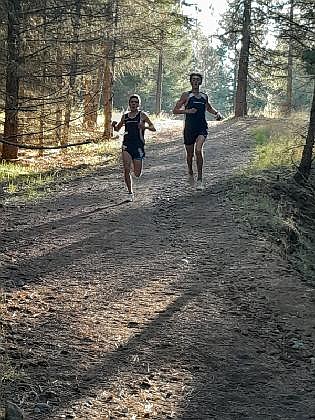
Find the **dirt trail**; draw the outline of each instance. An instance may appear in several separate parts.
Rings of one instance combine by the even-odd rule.
[[[1,278],[6,292],[4,317],[8,323],[5,348],[0,349],[3,360],[14,365],[20,377],[3,382],[3,399],[7,396],[20,404],[30,419],[137,419],[218,420],[315,419],[315,396],[314,303],[311,292],[266,239],[248,231],[238,220],[238,209],[232,205],[227,196],[235,172],[249,160],[249,129],[256,121],[248,121],[211,123],[210,140],[206,142],[205,191],[197,192],[188,187],[185,172],[183,148],[178,128],[171,139],[148,145],[144,176],[135,184],[136,198],[135,203],[125,203],[121,173],[117,168],[100,167],[91,175],[71,181],[55,197],[37,204],[4,210],[2,215]]]

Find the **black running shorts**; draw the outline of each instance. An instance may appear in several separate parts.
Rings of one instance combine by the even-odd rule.
[[[185,128],[184,131],[184,144],[187,145],[191,145],[195,144],[197,137],[201,135],[205,137],[206,138],[208,134],[208,133],[207,129],[199,129],[197,130],[189,128]]]
[[[127,151],[130,155],[133,160],[140,160],[144,159],[145,155],[144,147],[131,145],[127,145],[123,144],[122,147],[122,151]]]

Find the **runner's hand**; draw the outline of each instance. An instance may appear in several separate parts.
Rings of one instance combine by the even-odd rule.
[[[196,108],[192,108],[190,109],[186,109],[186,114],[194,114],[198,111],[197,110]]]
[[[112,121],[111,125],[113,126],[111,127],[115,127],[117,125],[117,121]]]
[[[223,120],[223,117],[221,113],[219,111],[216,115],[216,121],[220,121]]]

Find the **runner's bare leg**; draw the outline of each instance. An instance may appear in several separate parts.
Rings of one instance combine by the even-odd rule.
[[[122,151],[122,156],[124,172],[124,177],[127,188],[129,193],[132,193],[132,181],[130,171],[131,173],[131,168],[132,158],[128,152],[126,151]]]
[[[192,145],[185,145],[186,151],[186,158],[187,162],[188,170],[189,175],[192,176],[193,174],[193,164],[194,148],[194,144]]]
[[[196,162],[197,166],[198,176],[197,180],[202,181],[203,161],[204,163],[203,154],[203,145],[205,141],[205,137],[201,135],[199,135],[196,140],[195,148]]]
[[[134,174],[137,178],[141,176],[142,172],[143,164],[143,160],[137,159],[135,159],[134,161],[133,159]]]

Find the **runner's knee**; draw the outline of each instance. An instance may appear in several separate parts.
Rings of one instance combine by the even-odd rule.
[[[140,177],[142,172],[142,168],[140,167],[136,167],[138,166],[134,167],[134,171],[132,172],[134,172],[134,176],[138,178]]]
[[[204,142],[203,141],[201,142],[197,142],[195,148],[195,152],[198,153],[202,153],[203,149]]]

